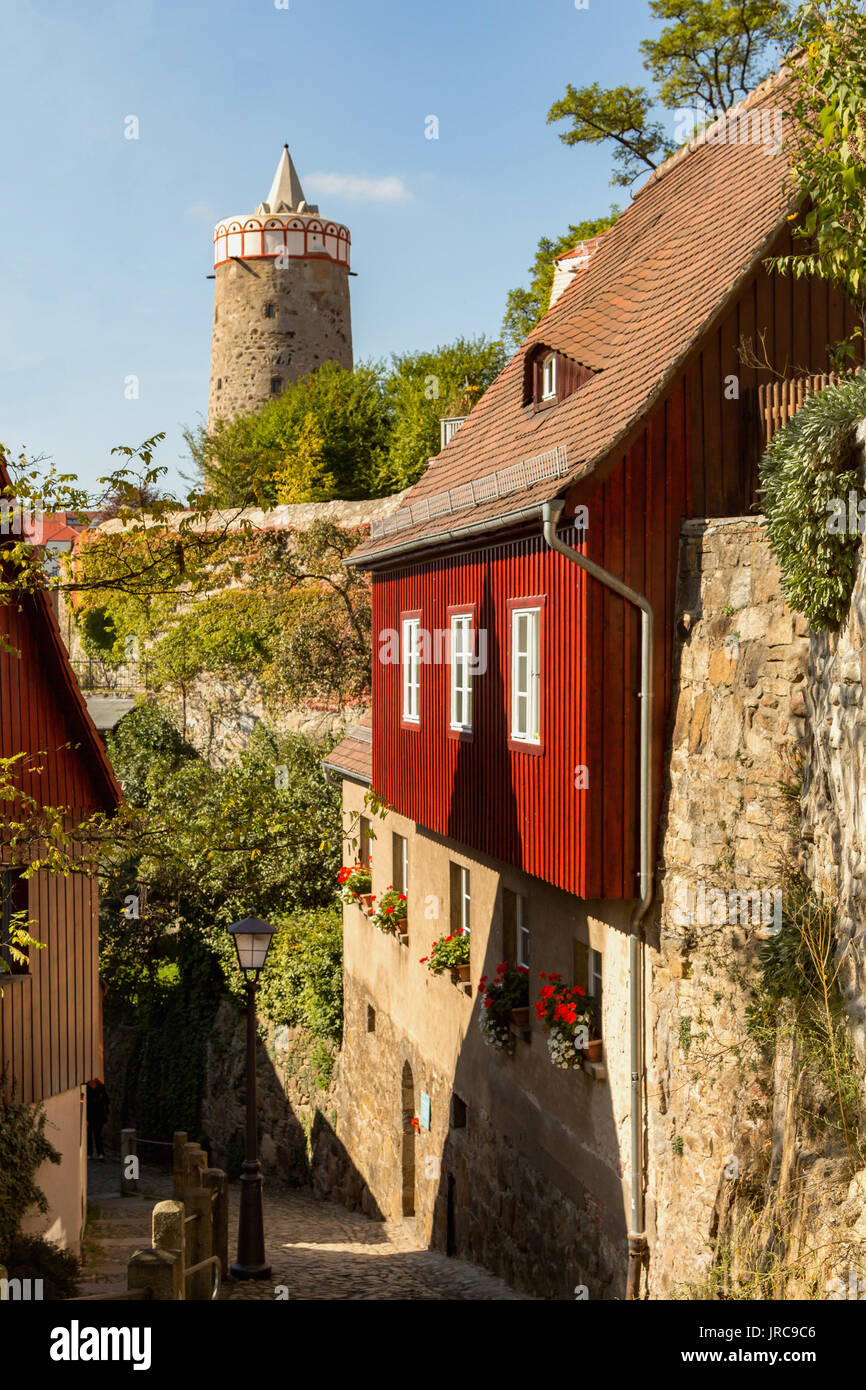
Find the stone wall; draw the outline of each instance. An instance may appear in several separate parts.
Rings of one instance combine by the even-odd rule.
[[[336,1048],[312,1038],[302,1029],[260,1020],[256,1078],[260,1158],[264,1171],[294,1185],[311,1181],[311,1138],[320,1111],[330,1125],[334,1122]],[[208,1043],[205,1092],[202,1099],[201,1122],[215,1165],[235,1174],[243,1156],[246,1092],[246,1017],[227,999],[220,1005]]]
[[[263,1171],[291,1184],[309,1183],[312,1177],[314,1132],[335,1126],[334,1097],[339,1060],[336,1047],[313,1038],[302,1029],[260,1020],[256,1078],[260,1155]],[[245,1016],[230,999],[224,999],[218,1008],[207,1044],[205,1088],[201,1100],[199,1133],[189,1138],[205,1142],[214,1164],[237,1176],[244,1151],[246,1087],[246,1025]],[[137,1030],[130,1026],[105,1028],[105,1081],[112,1104],[104,1136],[110,1151],[119,1151],[120,1129],[126,1124],[135,1125],[135,1115],[123,1113],[127,1078],[137,1041]],[[171,1137],[142,1134],[143,1139]]]
[[[792,866],[826,863],[854,886],[858,861],[841,827],[856,795],[859,669],[856,625],[837,641],[810,636],[804,619],[788,610],[760,519],[686,523],[681,554],[680,628],[674,666],[678,678],[661,837],[659,895],[649,935],[648,1205],[651,1224],[650,1295],[707,1297],[711,1267],[726,1263],[747,1282],[753,1275],[744,1246],[759,1237],[765,1269],[777,1262],[786,1272],[785,1297],[813,1294],[857,1262],[863,1220],[862,1178],[831,1125],[817,1135],[808,1120],[827,1106],[820,1082],[805,1066],[787,1012],[771,1050],[760,1049],[746,1023],[761,943],[778,927],[776,899],[759,894],[781,892]],[[814,851],[803,856],[803,835],[814,834]]]
[[[253,410],[272,397],[272,380],[277,379],[281,386],[295,380],[331,359],[350,371],[353,365],[350,296],[347,268],[322,257],[307,260],[293,259],[282,269],[276,260],[233,261],[216,267],[208,423]],[[273,317],[266,317],[267,306],[273,306]]]
[[[861,1064],[866,1065],[866,911],[863,904],[866,891],[866,764],[866,702],[863,695],[866,678],[866,563],[861,559],[847,621],[837,633],[811,635],[807,697],[811,734],[803,791],[803,821],[806,828],[805,855],[810,879],[838,902],[839,939],[845,949],[841,960],[840,979],[851,1019],[853,1037]],[[861,450],[866,436],[866,424],[859,431]]]

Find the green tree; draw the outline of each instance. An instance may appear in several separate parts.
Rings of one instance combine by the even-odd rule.
[[[373,495],[388,441],[389,415],[383,390],[382,369],[376,364],[360,364],[351,372],[329,361],[314,372],[286,386],[282,392],[251,413],[219,422],[210,434],[204,426],[186,434],[187,445],[202,478],[204,493],[210,505],[222,507],[275,506],[281,493],[295,501],[322,500],[324,495],[355,498]]]
[[[609,215],[571,225],[564,234],[553,240],[543,236],[539,241],[533,263],[529,268],[530,282],[527,288],[518,287],[509,291],[502,329],[503,337],[510,352],[514,352],[548,310],[553,279],[555,260],[579,242],[599,235],[613,225],[620,210],[613,205]]]
[[[308,411],[296,436],[293,452],[287,455],[273,475],[276,491],[276,501],[280,504],[327,500],[336,494],[336,480],[326,461],[325,435],[313,411]]]
[[[794,67],[788,146],[800,199],[800,214],[793,228],[794,238],[805,245],[794,254],[769,261],[780,272],[799,277],[819,276],[844,288],[860,318],[859,337],[866,333],[866,25],[862,5],[852,0],[816,0],[801,7],[795,19],[794,33],[804,47],[803,59]],[[853,356],[853,343],[840,344],[843,355]]]
[[[570,122],[559,138],[567,145],[607,143],[614,147],[612,184],[629,187],[639,175],[653,169],[677,147],[678,141],[666,133],[663,122],[653,114],[660,106],[669,112],[691,107],[710,118],[735,106],[767,73],[770,55],[783,43],[790,11],[783,0],[650,0],[651,15],[665,24],[657,38],[643,40],[639,47],[656,89],[625,85],[604,89],[597,83],[578,89],[568,83],[565,95],[551,106],[547,123]]]
[[[506,356],[502,343],[482,336],[474,338],[462,338],[434,350],[394,355],[385,384],[385,394],[391,425],[386,458],[380,475],[382,489],[387,492],[403,489],[418,480],[427,465],[428,459],[440,451],[440,419],[467,414],[505,365]]]

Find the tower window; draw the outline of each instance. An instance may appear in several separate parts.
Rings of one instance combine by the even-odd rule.
[[[369,1033],[374,1033],[376,1029],[376,1013],[374,1007],[368,1004],[366,1012],[367,1020],[367,1024],[366,1031]]]
[[[221,391],[222,387],[222,378],[218,378],[216,387],[217,391]]]
[[[264,306],[264,317],[271,319],[276,316],[276,311],[274,303],[269,303]]]
[[[280,393],[282,382],[281,378],[275,377],[271,379],[270,392],[275,395]]]
[[[451,1100],[451,1114],[450,1119],[452,1128],[465,1128],[467,1124],[468,1108],[466,1102],[456,1093],[452,1093]]]

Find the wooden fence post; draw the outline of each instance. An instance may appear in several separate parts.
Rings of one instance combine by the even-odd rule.
[[[187,1185],[185,1178],[185,1152],[188,1139],[187,1132],[174,1132],[173,1137],[173,1197],[177,1200],[182,1199],[184,1191]]]
[[[186,1266],[191,1267],[213,1256],[213,1195],[210,1190],[200,1187],[188,1189],[185,1199],[186,1215],[199,1218],[188,1223],[188,1241]],[[187,1280],[186,1298],[192,1300],[205,1300],[210,1299],[214,1275],[213,1266],[193,1273]]]
[[[208,1167],[203,1170],[202,1179],[204,1188],[213,1194],[213,1252],[220,1260],[222,1280],[226,1280],[229,1274],[228,1253],[228,1193],[227,1176],[223,1170]]]

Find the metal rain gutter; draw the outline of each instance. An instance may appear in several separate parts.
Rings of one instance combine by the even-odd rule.
[[[631,913],[629,943],[629,1017],[631,1097],[630,1114],[631,1152],[630,1228],[628,1234],[628,1270],[626,1299],[637,1299],[640,1289],[640,1271],[647,1252],[644,1189],[645,1174],[643,1128],[644,1038],[643,955],[642,924],[653,898],[653,873],[651,857],[652,801],[652,730],[654,610],[648,599],[599,566],[559,540],[555,529],[565,503],[561,498],[542,503],[543,534],[547,545],[639,609],[641,614],[640,765],[640,898]]]

